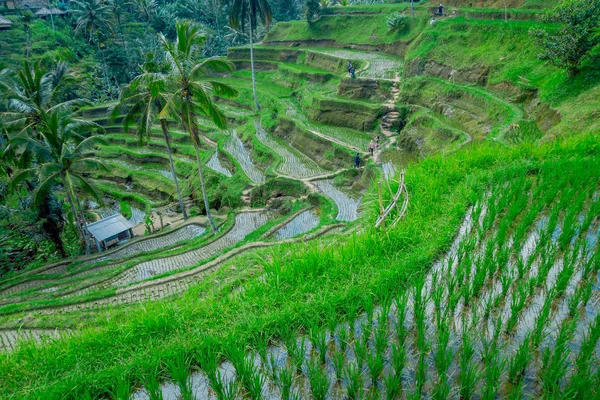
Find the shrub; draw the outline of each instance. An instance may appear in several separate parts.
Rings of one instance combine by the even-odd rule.
[[[405,15],[399,13],[395,13],[388,18],[387,23],[391,31],[402,32],[408,28],[409,22],[409,17]]]

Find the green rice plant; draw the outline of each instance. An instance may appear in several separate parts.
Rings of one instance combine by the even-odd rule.
[[[446,375],[440,375],[436,381],[433,389],[432,398],[435,400],[445,400],[450,397],[451,387],[449,383],[448,384],[448,379]]]
[[[393,344],[392,347],[392,364],[394,371],[395,375],[401,376],[406,363],[406,351],[404,347],[405,346]]]
[[[445,377],[447,373],[448,369],[452,362],[453,355],[452,353],[452,349],[449,345],[450,331],[447,325],[443,323],[438,326],[437,335],[438,342],[437,345],[437,350],[434,355],[434,359],[437,371],[439,377]]]
[[[510,400],[522,400],[524,397],[524,389],[525,381],[526,380],[522,379],[515,384],[509,385],[508,387],[507,394],[506,398]]]
[[[346,356],[344,351],[340,350],[337,351],[333,353],[332,361],[336,375],[337,380],[339,381],[341,380],[344,367],[345,361]]]
[[[325,400],[329,389],[329,381],[326,373],[317,359],[312,358],[308,365],[308,377],[313,397],[316,400]]]
[[[223,399],[227,398],[227,388],[226,388],[221,375],[218,370],[218,363],[216,357],[211,353],[207,351],[200,356],[200,361],[203,368],[207,375],[210,385],[215,392],[218,399]]]
[[[598,314],[595,319],[590,325],[587,333],[581,344],[580,350],[575,361],[576,371],[572,376],[563,393],[567,393],[569,398],[578,399],[583,399],[594,398],[594,389],[598,390],[594,382],[593,371],[593,366],[595,362],[595,357],[594,353],[596,344],[600,338],[600,314]]]
[[[475,352],[470,336],[470,332],[465,332],[462,337],[462,346],[460,356],[460,367],[459,378],[460,384],[459,393],[461,398],[466,399],[470,399],[474,395],[476,387],[481,377],[481,373],[473,359]]]
[[[148,395],[150,400],[162,400],[162,391],[160,387],[159,374],[157,370],[152,373],[148,374],[143,380],[145,389]]]
[[[567,287],[570,280],[575,270],[575,264],[570,262],[565,261],[563,268],[559,274],[558,274],[554,288],[558,296],[562,296]]]
[[[109,394],[113,400],[128,400],[132,397],[133,393],[132,386],[128,381],[125,374],[120,375],[109,390]]]
[[[566,375],[568,368],[568,359],[570,355],[570,349],[568,345],[572,339],[577,325],[577,319],[565,320],[562,325],[557,338],[553,347],[547,347],[542,352],[542,366],[540,370],[540,380],[544,391],[549,394],[556,394],[560,393],[560,380]]]
[[[231,345],[228,351],[229,357],[235,367],[240,383],[246,388],[253,399],[262,399],[262,389],[267,379],[260,373],[258,365],[256,365],[255,360],[251,353],[247,355],[240,345]]]
[[[510,305],[511,311],[511,315],[508,321],[507,320],[506,331],[507,333],[512,331],[518,322],[520,313],[525,305],[528,298],[528,291],[526,285],[521,282],[517,286],[513,291]]]
[[[487,400],[495,400],[502,382],[501,378],[503,374],[506,365],[506,361],[500,354],[495,344],[490,352],[490,353],[484,361],[485,362],[484,383],[485,385],[482,392],[482,399]]]
[[[263,335],[259,335],[259,336],[256,340],[255,350],[256,350],[262,360],[265,362],[267,361],[267,353],[269,341],[269,339]]]
[[[346,330],[346,325],[347,324],[343,323],[338,325],[337,334],[339,341],[339,346],[341,351],[345,353],[349,338],[349,332],[350,331]]]
[[[377,328],[375,329],[374,338],[374,346],[377,353],[383,355],[385,352],[387,346],[388,340],[387,317],[383,322],[380,317]]]
[[[223,399],[224,400],[235,400],[239,398],[240,392],[239,382],[237,380],[233,379],[232,379],[225,385],[224,386],[223,397],[218,397],[219,400]]]
[[[428,349],[420,348],[419,357],[416,370],[416,377],[415,382],[416,386],[414,391],[413,396],[417,395],[422,396],[423,392],[423,388],[427,380],[427,374],[428,364],[427,366]]]
[[[294,373],[294,368],[286,366],[280,369],[279,368],[277,383],[281,391],[282,399],[286,400],[290,400],[292,397],[292,388]]]
[[[370,339],[372,335],[373,327],[373,321],[366,320],[361,323],[362,333],[361,340],[360,340],[364,346],[367,346]]]
[[[383,357],[381,353],[374,354],[376,353],[370,352],[367,358],[367,366],[370,372],[371,376],[371,382],[374,387],[377,382],[383,371],[384,365]]]
[[[408,295],[405,293],[400,295],[396,302],[397,307],[396,320],[394,325],[398,342],[401,346],[404,344],[408,331],[405,326],[407,307]]]
[[[509,360],[508,365],[508,379],[513,385],[517,385],[522,381],[525,374],[526,369],[530,362],[532,358],[532,349],[530,345],[531,338],[528,335],[523,341],[517,350],[514,356]]]
[[[384,377],[384,385],[386,393],[386,400],[395,400],[399,398],[402,392],[402,380],[401,375],[394,372],[391,372]]]
[[[167,368],[171,377],[177,383],[179,387],[181,392],[181,396],[183,400],[192,400],[193,396],[191,382],[189,378],[190,372],[191,359],[188,358],[181,354],[170,360],[167,363]]]
[[[310,339],[318,353],[320,357],[320,359],[323,364],[326,362],[327,346],[327,332],[316,324],[311,327],[309,335]]]
[[[306,344],[304,336],[298,341],[294,335],[291,335],[291,337],[286,338],[286,346],[289,354],[290,354],[292,361],[295,366],[297,371],[301,372],[305,357],[306,349]]]
[[[357,365],[362,368],[363,363],[365,359],[368,348],[368,345],[362,341],[355,341],[354,344],[354,351]]]
[[[266,365],[267,372],[268,372],[271,378],[275,381],[276,381],[277,377],[277,363],[274,353],[269,353],[267,361],[265,365]]]
[[[349,363],[344,371],[344,376],[348,383],[347,388],[348,399],[353,400],[359,400],[363,398],[363,387],[362,374],[361,367],[353,363]]]
[[[534,328],[531,337],[531,343],[532,347],[537,348],[542,341],[545,337],[544,330],[547,324],[552,308],[553,301],[555,297],[553,289],[546,296],[543,307],[536,320]]]
[[[373,297],[370,295],[366,295],[363,299],[362,304],[365,311],[366,317],[367,315],[367,320],[372,324],[373,320],[375,305],[373,301]]]

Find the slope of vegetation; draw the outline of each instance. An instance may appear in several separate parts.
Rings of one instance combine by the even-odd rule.
[[[126,3],[120,11],[101,13],[114,31],[99,23],[95,29],[74,32],[73,22],[83,20],[80,11],[52,26],[48,20],[28,24],[37,39],[46,31],[48,41],[32,48],[19,76],[8,70],[0,73],[0,169],[0,261],[7,272],[0,279],[0,397],[8,399],[63,398],[157,399],[252,398],[549,398],[582,399],[598,397],[600,319],[597,308],[600,147],[598,121],[600,74],[596,62],[600,41],[594,30],[578,36],[590,52],[573,69],[557,58],[541,61],[541,44],[560,39],[566,25],[545,20],[543,8],[556,5],[532,0],[448,3],[445,16],[430,24],[437,3],[418,2],[413,20],[409,3],[318,7],[318,2],[269,1],[273,15],[258,6],[251,50],[240,20],[247,1],[200,0],[177,3]],[[119,212],[133,225],[137,237],[101,253],[91,254],[86,224]],[[27,58],[21,30],[27,19],[18,15],[1,51]],[[586,27],[599,20],[595,13],[584,13]],[[588,9],[597,1],[568,0]],[[301,21],[303,5],[313,10]],[[278,23],[265,32],[272,16]],[[53,59],[73,61],[71,68]],[[80,47],[79,57],[65,54]]]

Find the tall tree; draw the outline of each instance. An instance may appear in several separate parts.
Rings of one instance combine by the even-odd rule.
[[[124,47],[125,53],[127,56],[127,69],[129,75],[130,71],[130,56],[128,50],[128,44],[123,28],[123,21],[126,11],[134,5],[130,0],[110,0],[109,7],[113,17],[115,20],[119,31],[119,35]]]
[[[156,120],[160,112],[166,104],[168,99],[168,93],[166,90],[166,84],[169,78],[162,73],[145,68],[144,73],[134,79],[123,91],[121,95],[119,105],[113,110],[113,118],[122,113],[125,114],[123,121],[125,133],[129,132],[130,126],[136,124],[136,133],[140,139],[140,144],[144,144],[144,139],[151,137],[152,126]],[[175,167],[172,155],[171,142],[171,136],[169,132],[169,124],[167,119],[163,117],[159,119],[160,124],[165,141],[171,170],[184,220],[188,218],[179,185]]]
[[[579,72],[582,65],[585,60],[591,59],[592,50],[600,44],[600,36],[596,33],[600,22],[600,0],[566,0],[545,15],[544,21],[561,25],[560,30],[554,34],[542,29],[536,29],[531,32],[542,49],[539,57],[560,68],[566,69],[569,77],[573,77]]]
[[[93,186],[88,183],[84,175],[92,169],[106,169],[102,163],[87,154],[89,150],[100,143],[104,143],[103,139],[97,136],[84,137],[81,133],[91,129],[103,129],[98,125],[92,122],[74,118],[70,112],[53,111],[49,113],[44,113],[38,131],[38,135],[33,136],[24,130],[10,138],[9,145],[16,152],[34,150],[36,162],[29,167],[21,170],[14,176],[10,184],[14,186],[26,179],[37,178],[40,183],[35,189],[32,199],[32,207],[38,208],[49,193],[52,187],[58,183],[62,185],[71,208],[74,221],[86,246],[86,253],[90,253],[90,240],[91,236],[87,230],[84,213],[75,191],[75,186],[101,201]]]
[[[110,5],[106,4],[103,0],[72,0],[70,5],[72,14],[75,18],[77,22],[76,29],[76,33],[81,33],[88,38],[89,42],[92,43],[95,41],[101,54],[102,62],[102,72],[105,86],[110,89],[110,81],[107,72],[107,68],[104,50],[105,46],[101,39],[102,34],[106,35],[112,33],[112,25],[110,21]]]
[[[270,27],[272,20],[272,14],[268,0],[233,0],[230,15],[230,23],[233,28],[243,30],[247,22],[250,29],[249,39],[253,90],[255,103],[257,111],[260,110],[260,106],[257,93],[255,68],[254,63],[254,32],[256,31],[259,19],[266,28]]]
[[[0,91],[7,100],[7,111],[0,113],[0,119],[6,128],[12,131],[31,131],[36,134],[45,114],[54,111],[63,111],[84,103],[80,99],[64,101],[62,99],[64,90],[75,81],[75,77],[68,71],[68,66],[66,62],[59,61],[53,70],[47,70],[38,62],[32,66],[25,62],[22,69],[15,74],[9,68],[0,72]]]
[[[188,21],[181,21],[176,24],[176,42],[171,42],[161,35],[161,40],[166,53],[166,59],[170,66],[170,70],[166,77],[165,87],[167,92],[166,103],[159,115],[159,119],[164,120],[174,118],[179,119],[190,136],[195,149],[202,192],[206,214],[213,233],[216,233],[216,227],[210,213],[210,205],[208,199],[203,172],[203,162],[200,155],[200,135],[197,120],[198,112],[210,117],[219,128],[224,129],[226,125],[226,119],[224,115],[214,104],[212,98],[213,93],[221,96],[232,97],[237,95],[237,91],[230,86],[213,79],[215,73],[231,72],[232,68],[229,63],[220,59],[212,58],[197,63],[197,55],[207,39],[202,33],[198,26]],[[155,75],[145,78],[150,79],[154,78],[163,79]]]

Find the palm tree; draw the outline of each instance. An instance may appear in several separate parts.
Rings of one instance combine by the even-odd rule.
[[[124,47],[125,53],[127,56],[128,64],[127,68],[129,74],[130,72],[130,59],[128,49],[128,44],[124,33],[123,26],[123,17],[127,9],[131,8],[134,4],[129,0],[110,0],[109,7],[111,12],[116,21],[118,28],[120,37]]]
[[[216,233],[216,227],[212,219],[203,174],[203,162],[200,155],[200,136],[197,121],[198,112],[210,117],[219,128],[224,129],[226,125],[225,115],[213,104],[212,93],[228,97],[237,96],[237,91],[228,85],[211,79],[215,73],[232,72],[232,66],[227,62],[219,59],[211,58],[200,63],[196,62],[196,56],[200,48],[206,41],[206,37],[202,35],[199,27],[191,22],[183,21],[176,24],[176,42],[170,42],[161,33],[160,37],[166,52],[166,58],[170,66],[170,70],[165,83],[165,87],[167,94],[165,104],[159,115],[159,119],[165,120],[169,117],[179,119],[190,136],[195,149],[202,192],[207,217],[213,233]]]
[[[96,44],[102,56],[102,70],[104,82],[106,87],[110,87],[110,85],[106,69],[106,63],[104,51],[104,45],[100,39],[101,32],[112,33],[112,26],[110,22],[110,6],[105,4],[103,0],[73,0],[70,4],[71,13],[75,18],[77,22],[75,33],[84,33],[91,45],[96,39]]]
[[[230,16],[230,23],[234,29],[240,28],[243,32],[247,18],[250,29],[249,41],[250,45],[250,52],[253,90],[255,103],[257,111],[260,109],[257,92],[255,71],[254,62],[254,51],[253,47],[254,33],[257,27],[258,19],[260,19],[263,25],[268,28],[272,21],[272,13],[269,5],[268,0],[233,0]]]
[[[59,61],[53,70],[49,71],[41,67],[39,62],[31,66],[26,62],[21,70],[14,74],[9,68],[0,72],[0,91],[7,100],[8,107],[7,111],[0,113],[0,120],[4,123],[6,128],[15,131],[31,131],[36,135],[44,114],[55,111],[64,111],[85,102],[80,100],[61,101],[61,95],[66,86],[74,82],[75,78],[68,71],[68,66],[66,62]]]
[[[140,144],[143,144],[145,138],[151,136],[151,132],[152,126],[158,114],[163,108],[167,101],[167,93],[165,90],[165,85],[168,77],[162,74],[146,70],[143,74],[134,79],[121,93],[119,105],[113,110],[113,119],[122,112],[126,114],[123,120],[124,130],[128,134],[130,125],[137,123],[136,133],[140,140]],[[188,218],[179,185],[175,167],[172,156],[171,141],[168,122],[167,118],[160,118],[160,123],[163,135],[164,136],[172,174],[184,220]]]
[[[78,187],[100,201],[100,198],[94,188],[87,181],[84,174],[92,169],[107,169],[104,165],[94,158],[87,155],[88,151],[98,144],[105,142],[98,136],[83,137],[81,132],[91,129],[103,129],[98,125],[92,122],[73,118],[71,113],[54,111],[43,115],[38,134],[34,137],[23,130],[9,139],[9,148],[17,153],[34,149],[36,162],[15,174],[11,182],[13,187],[26,179],[38,178],[39,183],[32,196],[32,207],[38,207],[56,183],[61,183],[71,208],[73,217],[82,239],[86,245],[86,254],[90,252],[90,235],[88,231],[83,210],[74,189]]]

